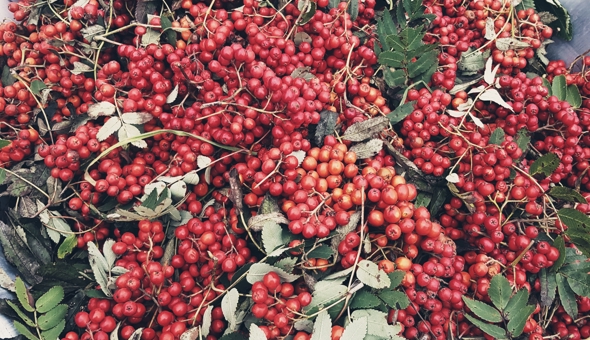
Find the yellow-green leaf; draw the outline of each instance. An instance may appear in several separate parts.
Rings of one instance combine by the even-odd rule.
[[[502,321],[502,317],[499,311],[485,303],[475,300],[469,298],[463,295],[463,300],[466,305],[475,315],[484,320],[489,322],[496,323]]]
[[[42,315],[38,319],[38,325],[41,330],[48,330],[58,325],[60,321],[63,321],[68,309],[67,305],[63,304],[58,305],[47,313]]]
[[[21,323],[17,321],[14,321],[14,325],[18,332],[30,340],[39,340],[26,326]]]
[[[50,289],[44,294],[36,301],[36,308],[39,313],[45,313],[53,309],[63,300],[64,296],[64,289],[60,286],[55,286]]]
[[[15,281],[15,285],[16,293],[18,299],[22,307],[27,311],[32,312],[35,310],[34,308],[29,301],[28,293],[23,280],[19,277],[17,277]]]

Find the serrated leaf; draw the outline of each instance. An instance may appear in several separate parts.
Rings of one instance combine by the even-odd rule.
[[[405,60],[405,56],[403,53],[396,51],[383,51],[379,56],[378,60],[379,64],[390,67],[395,68],[401,68],[404,66],[403,63]]]
[[[461,180],[460,179],[457,173],[452,173],[448,175],[447,175],[445,179],[450,183],[457,183]]]
[[[259,231],[263,230],[267,226],[271,226],[271,228],[273,224],[289,224],[289,220],[280,212],[270,212],[272,213],[262,214],[256,215],[250,218],[248,222],[248,226],[251,230],[255,231]]]
[[[60,245],[57,251],[57,255],[59,259],[64,259],[67,255],[71,254],[74,249],[76,248],[77,244],[77,239],[76,235],[72,234],[73,235],[68,236]]]
[[[496,275],[490,280],[490,285],[488,290],[488,294],[494,306],[500,310],[504,310],[509,302],[512,292],[510,284],[504,276],[500,275]]]
[[[354,124],[347,128],[344,135],[341,137],[343,140],[347,140],[355,142],[359,142],[372,137],[375,134],[380,132],[387,127],[389,123],[389,118],[382,116],[376,117],[360,122]]]
[[[540,288],[541,306],[545,307],[550,306],[553,302],[555,298],[557,285],[556,278],[556,274],[548,271],[544,268],[542,268],[539,274]]]
[[[364,339],[367,333],[368,323],[367,317],[362,317],[353,321],[346,326],[339,340],[355,340]]]
[[[562,101],[566,100],[567,96],[567,83],[565,75],[558,75],[553,78],[553,81],[551,86],[552,90],[552,94],[557,97],[560,101]]]
[[[17,276],[15,280],[15,287],[17,298],[20,304],[25,310],[29,312],[33,312],[35,310],[33,306],[29,301],[28,293],[23,280],[19,277]]]
[[[399,106],[393,111],[387,115],[387,116],[389,120],[392,125],[400,122],[413,112],[414,108],[415,101],[411,101],[411,102],[406,103]]]
[[[548,12],[544,11],[546,12],[542,12],[536,13],[539,15],[539,19],[543,24],[547,25],[554,22],[555,21],[559,19],[554,15],[552,13]]]
[[[318,315],[315,321],[312,334],[310,340],[330,340],[331,336],[332,322],[330,316],[326,310],[322,310]]]
[[[527,290],[523,288],[518,291],[509,301],[504,311],[504,315],[506,319],[510,320],[514,317],[521,312],[522,309],[526,307],[529,298],[529,294]]]
[[[42,90],[47,88],[47,87],[43,81],[37,80],[33,80],[30,85],[31,92],[36,95],[40,95],[41,91]]]
[[[270,272],[274,272],[280,276],[283,282],[292,282],[301,276],[287,273],[283,270],[268,264],[264,263],[256,263],[250,268],[246,277],[247,281],[251,284],[253,284],[258,281],[261,281],[264,275]]]
[[[380,139],[372,139],[366,142],[353,145],[349,150],[350,152],[354,152],[358,159],[364,159],[368,158],[373,157],[379,153],[383,148],[383,141]]]
[[[251,340],[267,340],[267,338],[264,332],[254,323],[252,323],[249,328],[250,334],[248,339]]]
[[[142,202],[141,206],[145,207],[149,209],[156,209],[154,208],[158,205],[158,201],[159,193],[163,191],[160,191],[156,189],[158,188],[154,186],[148,193],[147,189],[147,185],[145,190],[147,194],[147,196]],[[162,186],[165,187],[165,184],[161,183]]]
[[[499,311],[491,306],[483,302],[471,299],[465,296],[461,296],[465,304],[475,315],[484,320],[493,323],[497,323],[502,321],[502,317]]]
[[[130,113],[125,113],[121,115],[122,121],[127,124],[134,124],[139,125],[144,124],[148,122],[153,119],[152,115],[146,112],[128,112]]]
[[[428,193],[424,192],[418,192],[418,194],[414,203],[415,207],[428,207],[429,204],[432,198],[432,195]]]
[[[533,162],[530,167],[529,172],[530,175],[542,174],[546,176],[550,176],[557,168],[559,166],[560,160],[558,156],[554,153],[546,153]]]
[[[349,0],[348,6],[347,9],[347,13],[349,13],[352,21],[354,21],[357,19],[359,12],[359,4],[360,0]]]
[[[525,153],[528,147],[528,145],[530,141],[530,137],[528,134],[528,130],[525,128],[518,130],[516,138],[516,142],[519,148],[522,150],[523,154]]]
[[[578,308],[574,291],[571,288],[567,282],[565,277],[560,274],[556,274],[556,280],[560,301],[560,302],[567,314],[571,316],[572,318],[576,318],[578,314]]]
[[[382,300],[391,308],[399,310],[406,309],[410,304],[410,300],[404,292],[388,290],[385,290],[379,293],[378,297]]]
[[[182,178],[182,179],[186,184],[197,185],[200,181],[200,177],[197,170],[192,170],[184,175]]]
[[[402,282],[406,275],[406,272],[402,270],[396,270],[388,274],[391,283],[389,287],[391,289],[393,289],[399,286]]]
[[[503,107],[512,111],[513,111],[512,107],[502,98],[500,94],[496,89],[491,88],[487,89],[482,93],[479,98],[481,100],[487,101],[491,101]]]
[[[368,309],[376,307],[382,304],[382,301],[376,296],[370,292],[365,290],[360,290],[362,291],[357,292],[351,300],[350,307],[352,309]]]
[[[101,102],[89,105],[87,113],[88,115],[91,119],[95,119],[102,116],[110,116],[114,114],[116,110],[116,109],[115,105],[109,102],[105,101],[104,101],[102,102]]]
[[[52,309],[47,313],[40,316],[37,323],[41,330],[48,330],[58,325],[62,321],[63,321],[66,314],[68,308],[66,304],[60,304]]]
[[[122,123],[120,119],[117,117],[111,117],[99,130],[96,136],[97,140],[99,141],[103,141],[116,132],[122,127]]]
[[[109,269],[113,267],[117,258],[117,256],[112,249],[113,246],[116,242],[112,239],[108,239],[104,242],[103,247],[103,253]]]
[[[317,146],[321,147],[323,145],[324,137],[333,134],[336,124],[339,115],[335,112],[327,110],[325,110],[320,113],[320,120],[315,128],[315,132],[313,140]]]
[[[54,308],[63,300],[64,296],[64,289],[60,286],[54,286],[45,293],[37,300],[35,305],[37,312],[42,313],[46,313]]]
[[[299,319],[293,325],[296,330],[300,331],[304,331],[308,333],[312,333],[313,331],[314,322],[312,320],[308,319]]]
[[[89,255],[88,256],[89,262],[93,272],[96,282],[100,285],[102,290],[104,294],[110,297],[112,295],[108,287],[108,274],[107,274],[110,269],[106,260],[99,250],[93,242],[87,242],[88,251]]]
[[[237,326],[236,313],[238,305],[239,299],[239,293],[236,288],[232,288],[231,290],[226,293],[222,300],[221,305],[222,311],[225,318],[228,322],[228,328],[230,332],[237,331]]]
[[[169,189],[173,199],[175,200],[179,200],[183,198],[186,194],[187,190],[187,184],[183,181],[178,181],[171,185]]]
[[[496,39],[495,44],[497,49],[501,51],[516,50],[525,48],[530,47],[530,44],[524,41],[514,38],[498,38],[500,39]]]
[[[185,332],[180,335],[180,340],[198,340],[201,332],[200,331],[199,327],[194,327],[185,331]],[[209,306],[208,308],[211,307],[213,306]]]
[[[301,32],[297,32],[294,36],[293,41],[297,47],[298,46],[303,42],[307,42],[311,44],[313,40],[312,39],[308,33],[302,31]]]
[[[566,277],[568,284],[575,294],[579,296],[590,297],[590,275],[586,272],[578,272],[569,274],[561,273],[559,274]]]
[[[457,65],[457,69],[462,72],[468,72],[470,73],[475,72],[479,72],[485,68],[485,59],[483,53],[479,51],[473,51],[473,48],[471,48],[462,54],[460,59]]]
[[[203,319],[201,327],[201,333],[203,337],[207,337],[209,335],[212,322],[212,314],[213,306],[209,305],[205,311],[204,316],[203,314]]]
[[[299,22],[298,23],[299,25],[303,25],[307,23],[312,19],[315,14],[317,9],[317,5],[316,3],[312,1],[307,1],[308,5],[304,10]],[[299,3],[303,2],[305,1],[301,1]],[[357,10],[357,15],[358,13],[358,8]]]
[[[385,288],[390,286],[391,282],[387,274],[381,269],[380,270],[376,263],[366,260],[361,260],[358,264],[357,272],[356,274],[358,279],[363,283],[368,286],[373,288],[380,289]]]
[[[145,47],[151,44],[159,44],[160,34],[159,32],[153,29],[149,28],[148,27],[145,33],[145,34],[141,36],[141,46]]]
[[[590,218],[583,213],[575,209],[567,208],[563,208],[558,211],[558,216],[562,223],[564,223],[568,228],[565,233],[570,237],[570,241],[575,244],[582,253],[588,257],[590,257]]]
[[[15,320],[16,321],[13,321],[14,326],[19,333],[25,337],[30,340],[39,340],[26,326],[19,322]]]
[[[569,41],[573,38],[573,29],[572,24],[571,17],[569,13],[565,7],[557,0],[536,0],[535,3],[538,12],[549,12],[555,15],[557,19],[556,21],[550,23],[549,26],[552,27],[555,33],[564,40]]]
[[[498,127],[492,133],[489,139],[489,143],[491,144],[500,145],[504,142],[505,138],[505,134],[503,129]]]
[[[347,286],[341,285],[335,285],[331,282],[326,283],[323,281],[319,281],[321,282],[316,283],[315,289],[312,295],[312,299],[311,303],[307,306],[303,308],[304,313],[307,313],[316,311],[320,308],[329,306],[339,299],[343,297],[347,294],[348,290]]]
[[[408,70],[408,75],[412,78],[416,77],[425,72],[434,64],[437,64],[438,60],[437,58],[438,54],[438,51],[429,51],[418,58],[415,62],[408,64],[407,68]]]
[[[529,305],[522,308],[519,313],[510,320],[507,325],[507,330],[513,337],[517,337],[521,335],[525,326],[526,322],[531,314],[535,311],[535,306]]]
[[[492,70],[493,61],[493,57],[489,57],[486,62],[485,66],[484,77],[484,81],[489,85],[495,84],[494,83],[495,77],[500,65],[500,64],[496,65]]]
[[[465,314],[465,317],[478,328],[484,332],[485,333],[497,339],[505,339],[506,335],[505,331],[501,328],[497,326],[490,324],[484,322],[475,318],[468,314]]]
[[[292,273],[293,270],[297,262],[297,258],[293,257],[288,257],[280,260],[274,263],[274,266],[283,270],[288,273]]]
[[[580,108],[582,104],[582,98],[578,89],[577,85],[573,84],[572,85],[568,85],[566,91],[566,101],[574,108]]]
[[[262,230],[262,240],[265,251],[267,254],[271,254],[274,250],[283,246],[287,242],[285,233],[280,225],[276,223],[266,223]]]
[[[325,245],[321,245],[317,247],[308,252],[307,255],[308,258],[312,258],[329,259],[334,253],[334,251],[329,246]]]
[[[553,197],[559,199],[570,202],[584,203],[583,204],[587,203],[585,198],[577,191],[573,189],[566,187],[559,186],[555,186],[550,190],[548,194]]]
[[[396,336],[403,330],[400,324],[394,325],[389,325],[387,322],[387,314],[377,310],[371,309],[361,309],[355,311],[351,314],[351,318],[353,321],[365,318],[367,319],[367,335],[365,338],[366,340],[368,336],[375,336],[379,339],[400,339]]]
[[[307,81],[311,80],[317,77],[310,72],[311,68],[307,66],[305,67],[301,67],[294,69],[290,76],[293,78],[301,78]]]
[[[21,320],[31,327],[35,327],[35,322],[20,309],[19,306],[14,303],[10,300],[6,300],[6,303],[11,307]]]
[[[1,81],[3,86],[8,86],[13,85],[16,81],[16,79],[13,75],[10,68],[6,65],[4,65],[2,70]]]
[[[179,85],[177,84],[167,97],[165,102],[169,104],[174,102],[177,98],[179,89]]]
[[[393,71],[388,68],[384,68],[383,73],[384,79],[388,86],[391,87],[395,87],[405,85],[407,78],[404,70],[402,69],[397,70]]]
[[[84,63],[76,61],[76,62],[73,63],[74,68],[70,71],[73,74],[78,75],[87,72],[92,72],[93,70],[90,66]]]

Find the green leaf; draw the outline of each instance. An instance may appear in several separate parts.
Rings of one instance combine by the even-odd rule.
[[[389,287],[391,289],[393,289],[399,286],[402,282],[406,275],[405,271],[401,270],[395,270],[395,271],[388,274],[388,275],[390,279],[391,283]]]
[[[431,216],[438,216],[439,211],[446,202],[446,200],[450,197],[450,193],[447,187],[439,187],[434,192],[430,203],[428,207]]]
[[[313,328],[313,332],[311,336],[310,340],[324,340],[331,339],[332,321],[329,314],[327,310],[323,310],[323,311],[319,313],[315,321]]]
[[[388,86],[391,87],[395,87],[405,85],[407,79],[406,76],[405,71],[400,69],[400,70],[391,71],[388,67],[383,70],[384,79]]]
[[[19,302],[24,309],[29,312],[34,312],[35,309],[29,301],[28,294],[29,294],[25,286],[24,282],[20,277],[16,277],[15,282],[15,286],[17,298]]]
[[[312,19],[316,12],[317,8],[317,4],[313,1],[309,1],[309,8],[306,9],[301,17],[300,23],[298,24],[303,25],[307,23]],[[358,4],[357,6],[357,16],[358,14]]]
[[[41,91],[42,90],[47,88],[47,87],[44,82],[43,82],[39,80],[33,80],[30,85],[31,92],[36,95],[40,95]]]
[[[7,65],[4,65],[2,70],[1,81],[3,86],[7,86],[12,85],[16,82],[16,78],[12,75],[11,70]]]
[[[405,15],[405,11],[403,7],[401,2],[398,2],[398,4],[396,7],[396,19],[398,24],[402,29],[406,27],[407,25],[407,20]]]
[[[307,306],[303,308],[304,313],[311,314],[318,311],[320,308],[329,306],[339,299],[345,296],[348,291],[347,287],[343,285],[336,285],[330,282],[326,283],[322,281],[316,283],[315,289],[312,295],[312,299],[311,303]]]
[[[419,47],[423,44],[422,39],[424,37],[424,33],[421,25],[420,27],[415,28],[411,27],[407,27],[401,31],[399,35],[404,43],[406,51],[410,51],[415,49]],[[408,55],[408,59],[415,57]]]
[[[21,323],[17,321],[14,321],[14,325],[17,331],[28,339],[31,340],[39,340],[26,326]]]
[[[328,8],[337,8],[340,2],[340,0],[329,0]]]
[[[567,86],[566,97],[566,101],[574,108],[580,108],[582,104],[582,99],[578,88],[577,85],[572,84]]]
[[[41,330],[48,330],[56,326],[59,322],[64,321],[64,318],[67,312],[67,305],[63,304],[58,305],[47,313],[42,315],[38,319],[38,325]]]
[[[71,254],[74,249],[76,248],[77,244],[77,239],[76,235],[72,234],[73,235],[68,236],[60,245],[57,251],[57,255],[59,259],[64,259],[67,255]]]
[[[553,244],[554,247],[558,249],[560,254],[559,258],[555,261],[551,269],[551,271],[555,273],[556,272],[562,267],[565,262],[566,258],[566,254],[565,243],[564,239],[562,235],[559,235],[555,240]]]
[[[478,328],[485,333],[497,339],[502,339],[506,338],[506,334],[504,330],[501,328],[497,326],[490,324],[484,322],[475,318],[468,314],[465,314],[465,317]]]
[[[392,125],[400,122],[404,119],[410,114],[411,114],[414,109],[415,100],[410,102],[406,103],[399,106],[393,111],[387,115]],[[404,74],[404,78],[405,80],[405,76]]]
[[[543,84],[543,86],[547,88],[548,92],[548,96],[552,96],[553,94],[553,92],[551,84],[548,80],[548,79],[544,77],[542,78]]]
[[[492,132],[492,133],[489,139],[489,143],[491,144],[500,145],[504,142],[505,138],[505,134],[503,129],[499,127]]]
[[[359,10],[359,4],[360,0],[349,0],[350,2],[347,8],[347,12],[350,14],[352,22],[353,21],[355,21],[358,16]]]
[[[35,327],[35,324],[30,317],[25,314],[18,306],[11,301],[6,299],[6,303],[13,309],[23,322],[25,322],[28,326],[33,327]]]
[[[324,137],[328,135],[332,135],[334,133],[334,129],[339,115],[335,112],[327,110],[325,110],[320,113],[320,120],[315,128],[314,138],[311,140],[315,142],[315,145],[320,147],[323,146]]]
[[[11,141],[5,140],[1,140],[0,138],[0,148],[5,148],[3,147],[7,146],[11,144]]]
[[[36,306],[37,312],[42,313],[46,313],[54,308],[63,300],[64,296],[64,289],[60,286],[54,286],[39,298],[36,302]]]
[[[411,78],[416,77],[425,72],[434,64],[437,64],[437,60],[438,52],[436,51],[430,51],[420,56],[416,62],[410,63],[408,66],[408,73]]]
[[[575,244],[582,253],[588,257],[590,257],[590,218],[583,213],[575,209],[567,208],[563,208],[558,211],[558,218],[569,228],[564,232],[570,237],[570,241]]]
[[[557,274],[556,279],[560,302],[567,314],[571,316],[572,318],[576,318],[578,314],[578,308],[574,291],[571,288],[567,282],[565,277],[563,275]]]
[[[405,61],[405,57],[403,53],[402,52],[394,51],[385,51],[380,54],[378,60],[379,64],[390,67],[397,68],[401,68],[404,66],[403,63]]]
[[[307,252],[307,257],[310,258],[314,258],[329,259],[334,253],[334,251],[329,246],[325,245],[320,245],[320,246],[313,249],[308,253]]]
[[[397,30],[389,11],[384,11],[382,16],[377,22],[377,34],[380,42],[384,50],[389,50],[392,48],[386,40],[388,36],[396,34]]]
[[[521,309],[518,314],[517,314],[508,322],[507,326],[507,330],[513,337],[517,337],[521,335],[525,326],[526,322],[529,317],[535,310],[535,306],[529,305]]]
[[[570,287],[577,295],[581,296],[590,297],[590,275],[586,272],[578,272],[568,275],[559,273],[565,276]]]
[[[566,8],[562,6],[559,0],[534,0],[535,5],[537,12],[549,12],[556,16],[557,20],[548,25],[553,28],[555,33],[560,37],[565,40],[570,41],[573,37],[573,30],[571,18],[569,13]]]
[[[428,193],[424,192],[418,192],[415,203],[414,204],[416,208],[419,207],[428,207],[432,198],[432,195]]]
[[[519,313],[527,304],[529,298],[529,294],[527,290],[523,288],[518,291],[509,301],[504,311],[504,316],[509,320]]]
[[[475,300],[469,298],[465,296],[462,296],[463,300],[466,305],[475,315],[484,320],[489,322],[496,323],[502,321],[502,317],[499,311],[485,303]]]
[[[481,71],[485,69],[485,63],[486,61],[482,52],[478,51],[474,51],[473,48],[469,48],[465,53],[462,53],[461,57],[457,65],[458,70],[464,73],[473,73]]]
[[[576,190],[570,188],[559,186],[555,186],[550,190],[548,194],[555,198],[571,202],[583,203],[583,204],[587,203],[585,198]]]
[[[565,75],[559,75],[554,77],[553,81],[552,86],[551,85],[553,95],[557,97],[560,101],[562,101],[566,100],[567,92],[567,84]]]
[[[540,293],[541,299],[541,306],[550,306],[553,302],[555,298],[557,285],[556,278],[556,274],[553,272],[548,272],[544,267],[539,274],[539,278],[541,289]]]
[[[550,176],[557,168],[559,166],[560,160],[558,156],[554,153],[547,153],[540,157],[531,164],[529,171],[529,175],[543,174],[546,176]]]
[[[141,206],[145,207],[149,209],[155,209],[158,205],[158,190],[156,189],[152,189],[147,198],[142,202]]]
[[[400,38],[401,32],[400,34],[396,33],[395,34],[391,34],[386,37],[386,41],[389,46],[391,50],[397,50],[398,52],[402,52],[406,50],[406,45]],[[406,60],[407,56],[405,54],[403,60]]]
[[[57,339],[65,327],[65,320],[62,320],[54,327],[48,330],[44,331],[41,332],[41,336],[42,336],[44,340],[52,340]]]
[[[376,307],[382,304],[381,300],[367,290],[362,290],[356,293],[352,299],[350,306],[351,309],[368,309]]]
[[[530,136],[528,135],[528,131],[526,128],[522,128],[517,132],[516,141],[517,144],[524,154],[528,148],[528,144],[530,143]]]
[[[504,276],[500,275],[496,275],[490,280],[490,285],[488,290],[488,294],[494,306],[500,310],[504,310],[506,307],[510,298],[512,291],[510,284]]]
[[[370,287],[378,289],[389,287],[391,282],[387,274],[383,270],[379,268],[377,264],[371,261],[367,260],[361,260],[358,264],[358,268],[356,273],[357,277],[361,282]]]
[[[176,46],[177,39],[177,35],[176,33],[172,28],[172,23],[168,15],[173,15],[169,13],[166,13],[160,17],[161,26],[165,35],[166,40],[171,44],[171,45]]]
[[[410,305],[410,301],[407,296],[404,292],[387,290],[384,290],[377,296],[390,307],[394,309],[399,309],[397,310],[406,309]]]
[[[534,0],[524,0],[514,8],[517,10],[525,10],[529,8],[535,9],[535,7]]]

